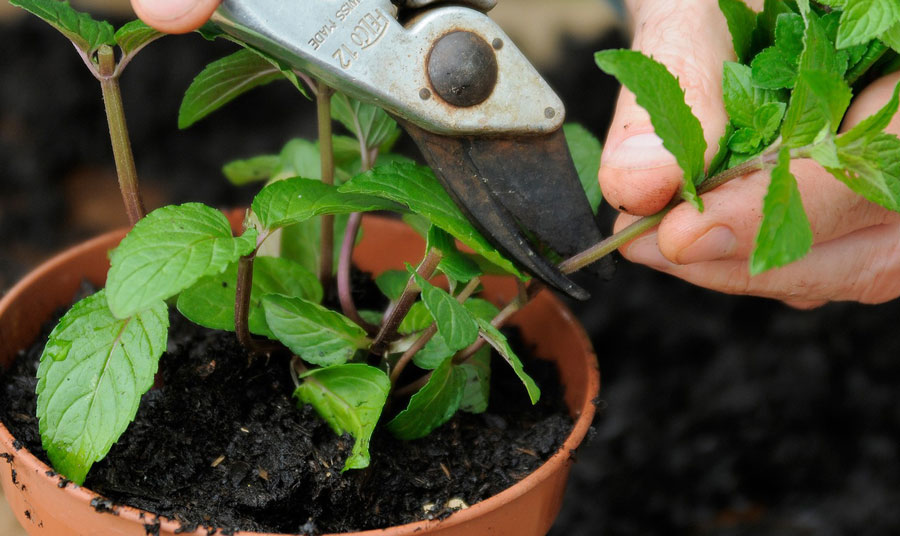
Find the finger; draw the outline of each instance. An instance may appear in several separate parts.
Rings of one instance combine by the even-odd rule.
[[[221,0],[132,0],[132,6],[137,15],[146,23],[160,31],[173,34],[190,32],[200,27],[208,20],[219,4]]]
[[[747,260],[724,260],[682,265],[672,263],[662,256],[656,243],[656,233],[652,232],[633,242],[623,253],[630,261],[633,255],[640,254],[651,267],[713,290],[733,294],[746,294],[772,298],[795,304],[815,305],[816,302],[853,300],[865,303],[882,303],[900,296],[900,224],[894,223],[869,227],[819,245],[805,258],[792,264],[751,277]]]
[[[762,218],[762,201],[767,192],[770,172],[760,171],[728,183],[704,196],[705,209],[703,213],[686,204],[678,206],[669,213],[659,227],[659,244],[662,254],[677,265],[728,259],[748,259],[755,247],[756,239]],[[815,244],[823,243],[870,226],[900,221],[900,214],[887,210],[860,197],[813,160],[804,159],[791,162],[791,170],[797,180],[801,198],[811,226]]]
[[[635,25],[634,48],[652,56],[665,65],[678,79],[685,92],[685,100],[702,124],[707,144],[707,162],[713,157],[727,121],[721,87],[723,61],[734,59],[726,22],[715,0],[702,0],[694,2],[663,2],[655,1],[633,2],[632,13]],[[681,186],[683,175],[673,156],[663,148],[661,140],[655,135],[648,113],[637,104],[633,94],[624,88],[619,98],[602,157],[599,179],[604,195],[611,205],[629,213],[645,215],[654,213],[663,208]]]

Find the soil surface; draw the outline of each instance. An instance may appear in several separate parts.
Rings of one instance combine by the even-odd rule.
[[[97,502],[96,509],[107,512],[113,503],[132,505],[182,522],[185,527],[216,526],[228,533],[238,530],[311,534],[373,529],[449,515],[451,498],[471,505],[505,489],[534,470],[557,450],[572,429],[553,364],[530,358],[526,365],[543,389],[542,401],[532,408],[520,381],[496,358],[489,412],[479,415],[461,413],[426,439],[402,442],[379,429],[371,443],[372,461],[369,470],[340,472],[353,444],[351,436],[337,437],[309,405],[298,409],[291,396],[294,387],[288,371],[288,356],[275,356],[248,364],[248,356],[231,334],[203,329],[186,322],[176,311],[167,352],[160,361],[162,387],[145,394],[136,419],[107,457],[95,465],[84,485],[112,500]],[[34,377],[42,343],[25,353],[0,381],[0,417],[25,446],[47,461],[40,444],[35,417]],[[382,420],[403,408],[399,399]]]

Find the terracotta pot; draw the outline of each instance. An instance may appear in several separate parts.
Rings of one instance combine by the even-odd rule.
[[[511,321],[522,329],[526,341],[536,345],[536,354],[557,361],[566,390],[566,402],[576,420],[575,427],[560,450],[546,463],[513,487],[440,521],[428,521],[379,530],[361,532],[357,536],[391,536],[433,534],[443,536],[499,535],[522,536],[546,534],[558,513],[572,460],[571,453],[582,441],[592,421],[595,410],[593,403],[600,386],[596,359],[586,335],[571,313],[551,293],[543,292]],[[60,488],[61,476],[48,476],[50,468],[25,450],[18,448],[6,427],[0,424],[0,451],[9,463],[0,463],[0,480],[7,498],[20,523],[31,535],[76,536],[144,536],[146,524],[155,524],[157,516],[129,507],[114,507],[112,513],[98,513],[90,503],[99,496],[85,488],[70,484]],[[32,345],[41,327],[58,308],[69,305],[83,278],[102,286],[108,267],[107,252],[119,242],[124,233],[120,231],[104,235],[67,251],[39,267],[0,300],[0,364],[6,368],[20,350]],[[391,268],[402,268],[404,262],[417,262],[423,250],[422,239],[398,221],[369,217],[364,220],[364,238],[358,249],[355,260],[362,269],[376,273]],[[488,298],[499,301],[514,295],[515,285],[505,280],[493,279],[485,282]],[[160,535],[174,535],[180,525],[176,522],[160,519]],[[191,534],[207,534],[204,529]],[[391,259],[383,254],[392,251]]]

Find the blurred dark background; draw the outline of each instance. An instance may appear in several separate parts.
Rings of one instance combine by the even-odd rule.
[[[573,306],[595,343],[603,376],[601,409],[592,442],[579,451],[564,509],[551,534],[555,536],[655,534],[776,535],[900,534],[900,457],[897,450],[900,431],[900,345],[895,333],[900,305],[832,304],[811,312],[798,312],[773,301],[715,294],[622,261],[611,283],[588,282],[595,298]],[[126,223],[116,185],[99,88],[66,41],[52,29],[30,17],[10,17],[6,4],[0,9],[0,289],[7,289],[26,271],[61,248]],[[181,95],[205,64],[229,53],[233,46],[190,35],[162,39],[144,51],[125,73],[122,86],[137,162],[149,208],[191,200],[228,208],[247,204],[256,189],[231,187],[219,170],[230,159],[277,151],[291,136],[311,137],[315,131],[314,107],[285,82],[258,89],[185,132],[176,130],[176,117]],[[593,51],[629,43],[614,10],[598,0],[502,0],[495,16],[561,94],[573,119],[603,137],[617,92],[615,82],[599,73],[592,61]],[[93,2],[116,17],[119,2]],[[605,208],[602,217],[608,226],[614,215]]]

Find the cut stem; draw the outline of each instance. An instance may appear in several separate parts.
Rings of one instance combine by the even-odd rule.
[[[603,240],[590,248],[562,262],[559,267],[563,273],[570,274],[598,261],[658,225],[669,212],[685,201],[675,198],[663,209],[655,214],[641,218],[620,231]],[[761,170],[776,161],[778,152],[780,148],[780,141],[775,141],[772,146],[755,158],[720,173],[704,181],[698,188],[698,194],[704,194],[730,181],[753,171]]]
[[[317,108],[318,130],[321,164],[321,179],[324,184],[334,185],[335,170],[332,135],[331,98],[333,90],[320,80],[317,85]],[[329,214],[321,217],[321,233],[319,277],[324,288],[329,288],[334,272],[333,262],[334,248],[334,216]]]
[[[118,77],[116,73],[116,62],[114,50],[109,45],[104,45],[98,50],[99,72],[99,79],[104,101],[113,153],[116,166],[120,190],[129,220],[132,225],[138,222],[146,213],[140,192],[136,168],[128,131]]]

